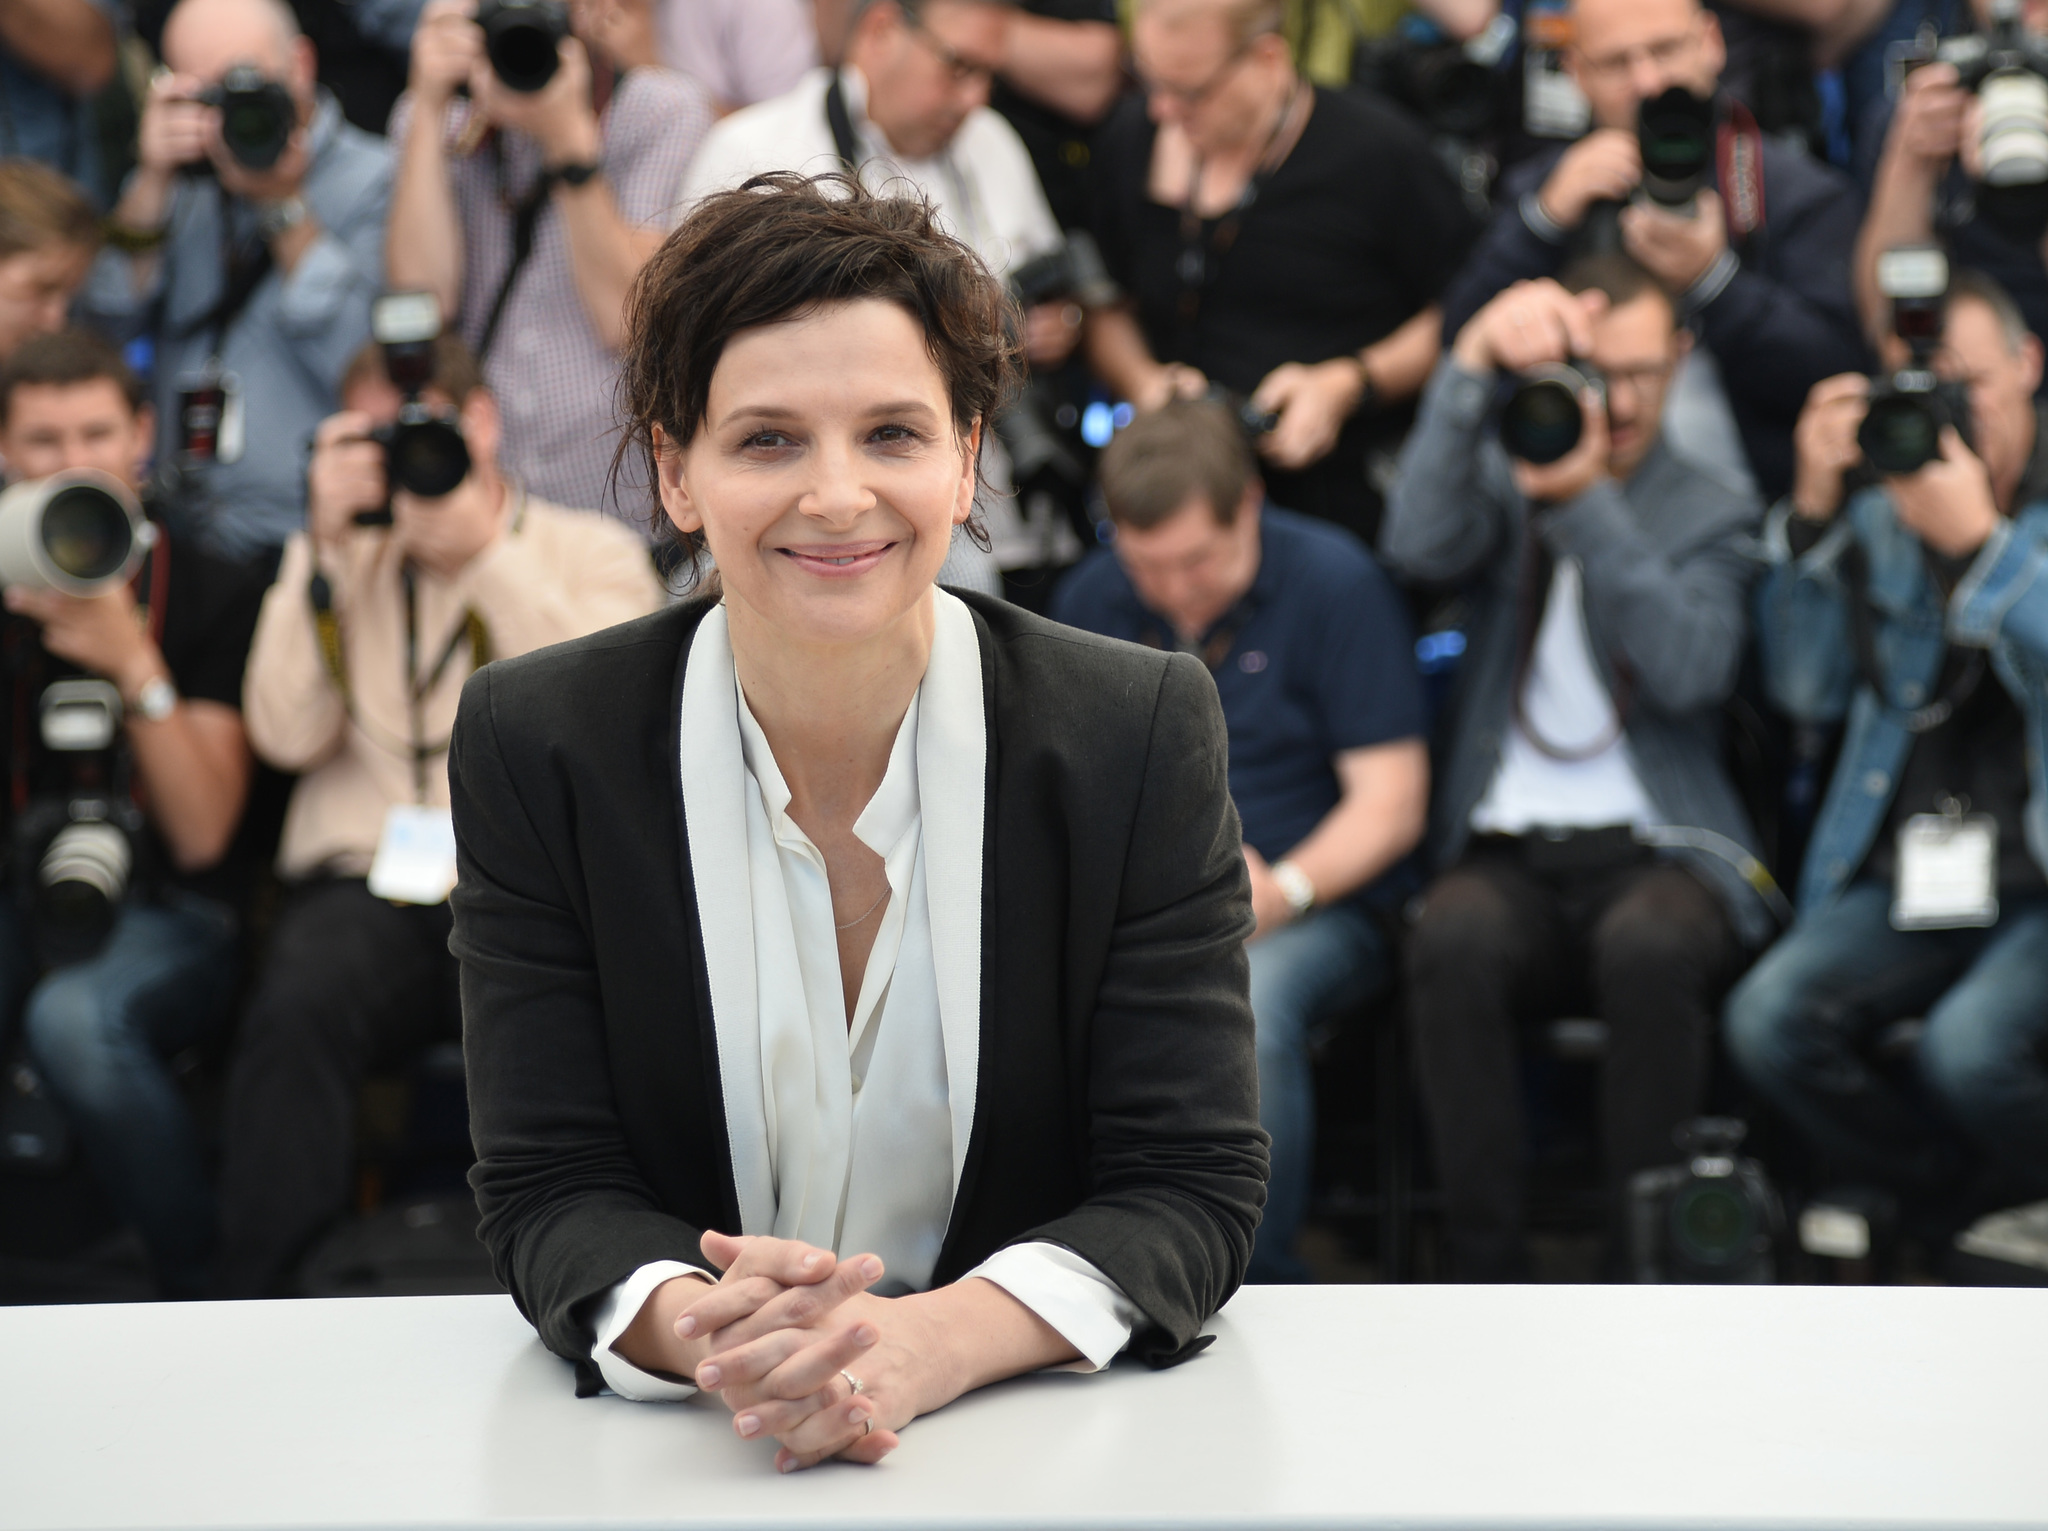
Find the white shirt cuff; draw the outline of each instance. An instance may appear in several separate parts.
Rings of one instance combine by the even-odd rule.
[[[1093,1372],[1107,1365],[1128,1343],[1141,1312],[1121,1290],[1090,1263],[1067,1249],[1041,1241],[1003,1248],[962,1279],[983,1278],[1002,1288],[1066,1338],[1085,1358],[1058,1369]]]
[[[695,1385],[682,1383],[639,1369],[613,1351],[612,1347],[631,1325],[655,1289],[672,1278],[700,1273],[716,1281],[715,1274],[673,1260],[645,1264],[611,1289],[598,1304],[593,1317],[595,1341],[590,1355],[609,1388],[619,1396],[634,1401],[679,1401],[697,1393]]]

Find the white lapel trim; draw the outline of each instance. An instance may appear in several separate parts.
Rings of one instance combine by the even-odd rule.
[[[737,712],[738,692],[725,608],[720,604],[702,618],[688,656],[682,692],[680,774],[691,866],[709,985],[728,1139],[743,1234],[768,1234],[773,1232],[776,1204],[765,1121],[745,804],[746,777]]]
[[[971,611],[959,598],[935,588],[935,641],[922,689],[917,749],[929,926],[945,1052],[953,1142],[953,1190],[957,1199],[975,1117],[979,1060],[987,729],[980,646]]]

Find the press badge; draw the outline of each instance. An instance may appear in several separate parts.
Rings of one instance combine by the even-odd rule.
[[[456,848],[450,809],[399,804],[389,810],[368,877],[368,891],[377,898],[405,904],[432,905],[444,902],[457,882]]]
[[[1902,931],[1986,927],[1996,924],[2000,908],[1997,895],[1998,827],[1992,815],[1949,812],[1913,815],[1899,832],[1894,902],[1889,916],[1892,927]]]

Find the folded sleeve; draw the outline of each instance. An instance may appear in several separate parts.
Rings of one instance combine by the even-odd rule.
[[[699,1274],[715,1279],[709,1272],[670,1259],[645,1264],[608,1291],[594,1307],[591,1319],[594,1337],[590,1358],[608,1387],[619,1396],[638,1402],[669,1402],[684,1400],[699,1391],[694,1384],[640,1369],[611,1349],[659,1286],[677,1277]]]
[[[982,1278],[1001,1288],[1057,1331],[1081,1352],[1083,1360],[1058,1369],[1093,1372],[1107,1365],[1127,1344],[1142,1314],[1118,1286],[1079,1254],[1049,1243],[1033,1242],[1005,1247],[968,1273],[965,1279]]]

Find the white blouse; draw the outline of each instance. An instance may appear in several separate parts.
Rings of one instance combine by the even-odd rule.
[[[707,614],[695,635],[684,677],[681,776],[743,1233],[797,1239],[844,1254],[875,1252],[886,1264],[880,1295],[926,1290],[946,1232],[972,1128],[978,1060],[986,726],[978,639],[966,605],[935,590],[936,627],[929,669],[900,726],[882,783],[854,825],[854,834],[884,861],[889,890],[849,1027],[846,1020],[830,891],[822,853],[787,814],[791,794],[737,681],[723,606]],[[1094,1371],[1124,1348],[1139,1314],[1126,1296],[1085,1259],[1049,1243],[1005,1248],[970,1273],[1000,1285],[1070,1340]],[[611,1350],[657,1285],[698,1268],[667,1260],[641,1267],[599,1304],[592,1357],[615,1393],[646,1401],[684,1398],[696,1390],[640,1371]]]

